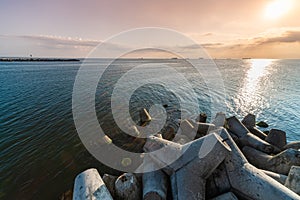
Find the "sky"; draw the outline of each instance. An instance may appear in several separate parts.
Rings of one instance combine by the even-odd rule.
[[[189,0],[185,1],[179,0],[92,0],[0,0],[0,57],[27,56],[31,54],[35,57],[86,57],[96,46],[121,33],[133,29],[147,27],[155,27],[171,29],[193,40],[204,48],[209,55],[214,58],[241,58],[245,57],[258,58],[300,58],[300,0]],[[120,48],[121,44],[113,44],[110,48]],[[175,40],[170,45],[178,46]],[[144,55],[136,53],[140,57]],[[126,44],[131,42],[126,40]],[[110,57],[109,53],[105,56]]]

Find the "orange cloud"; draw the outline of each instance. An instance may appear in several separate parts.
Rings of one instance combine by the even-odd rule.
[[[230,43],[210,43],[201,45],[214,57],[218,57],[227,58],[231,57],[238,58],[245,57],[268,58],[300,58],[300,31],[294,30],[286,30],[281,34],[277,36],[268,35],[247,39],[249,40],[241,40],[233,41]]]

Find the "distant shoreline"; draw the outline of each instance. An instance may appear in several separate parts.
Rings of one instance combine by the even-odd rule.
[[[193,59],[188,58],[184,59],[185,58],[86,58],[46,58],[42,58],[22,57],[0,57],[0,62],[83,62],[86,60],[108,60],[157,60],[168,60],[176,62],[182,60],[208,60],[206,59],[215,60],[249,60],[268,59],[274,59],[272,58],[252,58],[248,57],[240,58],[191,58]],[[280,60],[300,60],[300,58],[285,58],[283,59],[277,59]]]
[[[80,60],[81,59],[77,59],[71,58],[69,59],[65,58],[0,58],[0,62],[79,62]]]

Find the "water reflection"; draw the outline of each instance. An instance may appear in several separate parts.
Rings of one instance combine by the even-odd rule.
[[[237,100],[240,102],[236,102],[240,107],[242,113],[240,114],[245,114],[250,112],[254,113],[262,106],[267,108],[268,104],[264,97],[263,93],[265,86],[265,84],[267,84],[269,71],[268,68],[274,61],[275,60],[267,59],[251,59],[249,62],[249,68],[244,79],[243,84],[238,94],[239,94],[239,98]]]

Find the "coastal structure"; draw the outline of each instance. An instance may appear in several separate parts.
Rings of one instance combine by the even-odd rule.
[[[88,170],[77,176],[74,189],[74,200],[84,193],[87,196],[80,199],[84,200],[91,199],[172,199],[180,200],[185,199],[213,199],[217,200],[221,199],[264,200],[274,199],[279,200],[300,200],[300,152],[297,148],[300,142],[286,143],[286,132],[272,128],[268,136],[255,127],[255,115],[249,114],[241,121],[234,116],[226,118],[224,113],[219,113],[211,123],[199,122],[187,119],[181,121],[182,126],[179,135],[174,137],[172,141],[167,140],[163,135],[169,135],[164,133],[148,137],[144,146],[145,155],[142,167],[146,167],[150,171],[141,175],[137,174],[124,174],[119,177],[108,178],[112,175],[104,175],[105,183],[97,175],[85,176],[95,180],[86,180],[85,183],[78,181],[79,177],[88,173],[96,173],[96,170]],[[101,198],[96,191],[95,185],[106,188],[101,190]],[[161,152],[156,150],[163,147],[167,149]],[[179,157],[170,163],[168,159]],[[131,183],[120,183],[122,179]],[[200,135],[198,125],[202,126]],[[162,166],[160,170],[155,170],[158,166]],[[86,184],[91,182],[99,182],[96,184]],[[152,119],[149,115],[147,119]]]
[[[1,58],[0,56],[0,62],[79,62],[80,60],[81,59],[67,58],[33,58],[32,56],[30,57],[20,57],[16,58],[10,57],[5,58],[3,57]]]

